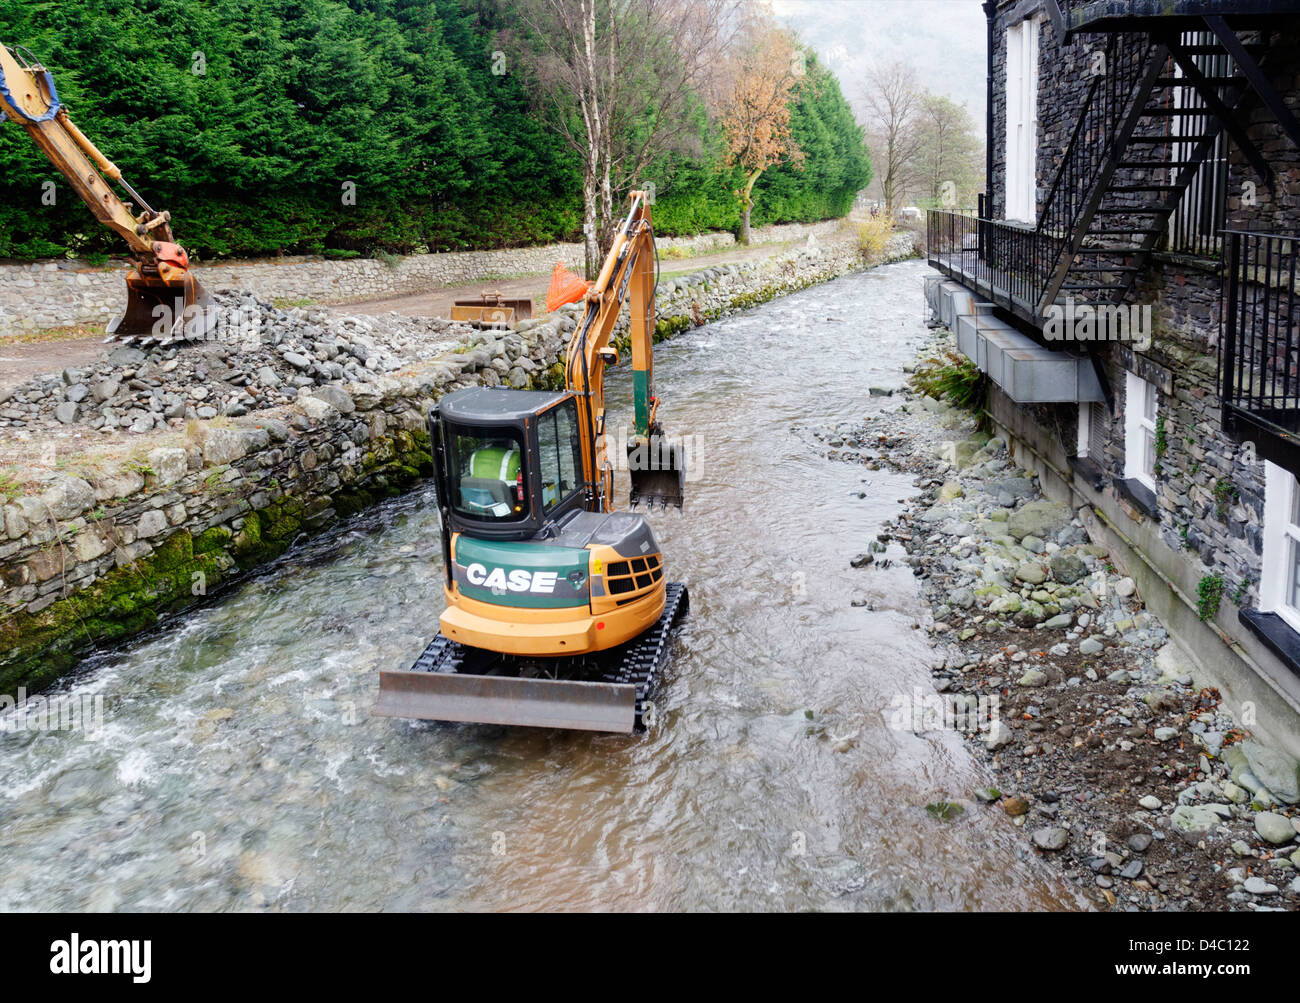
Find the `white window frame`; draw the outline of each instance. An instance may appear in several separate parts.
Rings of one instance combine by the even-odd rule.
[[[1300,487],[1294,475],[1273,463],[1265,461],[1265,489],[1263,559],[1259,592],[1261,611],[1276,613],[1294,630],[1300,631],[1300,609],[1294,603],[1295,591],[1296,557],[1300,552],[1300,526],[1297,522],[1297,497]]]
[[[1029,18],[1006,29],[1005,139],[1005,219],[1032,223],[1036,222],[1036,166],[1038,123],[1038,66],[1040,18]]]
[[[1154,476],[1155,459],[1148,465],[1148,455],[1154,457],[1154,453],[1158,415],[1158,391],[1156,385],[1143,379],[1133,372],[1127,371],[1125,385],[1125,478],[1137,481],[1154,492],[1156,488]],[[1147,414],[1147,404],[1151,405],[1151,415]],[[1151,447],[1151,454],[1147,452],[1148,439]]]

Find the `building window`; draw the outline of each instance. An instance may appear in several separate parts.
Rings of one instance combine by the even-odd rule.
[[[1262,573],[1260,587],[1260,611],[1276,613],[1294,629],[1300,630],[1300,488],[1294,474],[1266,460],[1265,465],[1265,501]]]
[[[1036,171],[1039,20],[1029,19],[1008,28],[1006,34],[1006,169],[1006,219],[1033,223],[1036,218]]]
[[[1221,257],[1222,239],[1220,232],[1224,225],[1228,176],[1228,133],[1221,130],[1216,135],[1209,153],[1197,169],[1168,223],[1168,249],[1175,252],[1206,257]],[[1188,162],[1200,142],[1198,137],[1211,131],[1215,118],[1202,97],[1190,86],[1178,86],[1173,91],[1173,108],[1179,112],[1169,117],[1172,160],[1176,163]],[[1230,77],[1234,71],[1227,53],[1202,53],[1190,56],[1205,77],[1212,78]],[[1203,49],[1213,47],[1217,42],[1212,32],[1182,32],[1180,39],[1183,46]],[[1176,184],[1183,171],[1182,167],[1170,167],[1168,184]],[[1175,65],[1174,78],[1182,79],[1185,73],[1180,65]]]
[[[1156,431],[1158,400],[1156,386],[1129,371],[1126,378],[1125,421],[1125,478],[1137,481],[1151,490],[1155,491]]]

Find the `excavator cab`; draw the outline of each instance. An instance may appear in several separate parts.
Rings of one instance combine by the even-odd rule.
[[[440,502],[446,510],[449,531],[500,540],[529,540],[567,512],[586,507],[590,487],[584,482],[584,447],[574,393],[477,388],[451,394],[431,416],[430,431],[434,444]]]

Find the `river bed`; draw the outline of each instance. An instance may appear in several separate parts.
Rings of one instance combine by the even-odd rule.
[[[925,339],[921,262],[910,261],[848,276],[680,335],[657,351],[656,382],[668,431],[695,435],[699,458],[683,510],[652,515],[671,578],[689,585],[692,611],[673,641],[654,729],[635,738],[371,718],[379,668],[409,665],[436,630],[443,573],[431,486],[383,506],[299,547],[261,573],[123,649],[91,657],[65,691],[77,699],[104,696],[104,726],[97,730],[0,733],[0,908],[183,910],[855,910],[1078,909],[1086,905],[995,813],[967,811],[946,822],[925,811],[927,802],[965,797],[987,779],[958,734],[891,729],[890,703],[931,688],[926,606],[896,543],[867,570],[849,565],[915,490],[909,477],[825,459],[808,430],[850,423],[897,400],[867,395],[869,386],[899,386],[902,366]],[[630,398],[628,374],[615,370],[608,395],[615,408]]]

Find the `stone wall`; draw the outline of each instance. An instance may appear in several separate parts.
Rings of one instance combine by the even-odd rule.
[[[575,304],[505,334],[490,332],[435,359],[414,364],[395,377],[372,373],[363,381],[318,386],[289,406],[242,417],[189,422],[185,431],[151,438],[126,459],[69,459],[56,474],[45,474],[40,491],[8,500],[0,512],[0,692],[39,688],[68,670],[94,645],[130,636],[286,550],[298,539],[414,484],[432,471],[424,416],[435,401],[450,390],[474,385],[556,389],[563,379],[562,360],[580,308]],[[848,241],[825,247],[810,246],[773,258],[715,267],[664,284],[658,300],[657,340],[731,312],[863,267],[856,245]],[[887,259],[914,256],[911,234],[896,235]]]
[[[427,291],[433,288],[548,273],[559,259],[580,270],[583,252],[580,243],[563,243],[535,247],[413,255],[381,259],[328,260],[320,257],[287,257],[282,259],[199,263],[199,273],[206,288],[246,290],[267,301],[337,303]],[[0,266],[0,334],[77,325],[103,327],[123,308],[125,294],[122,266],[94,269],[76,261]],[[774,243],[806,239],[810,233],[822,240],[841,227],[843,221],[833,220],[818,223],[771,226],[754,231],[753,243]],[[737,243],[732,233],[711,233],[688,237],[658,239],[661,256],[679,249],[695,254],[726,250]]]

